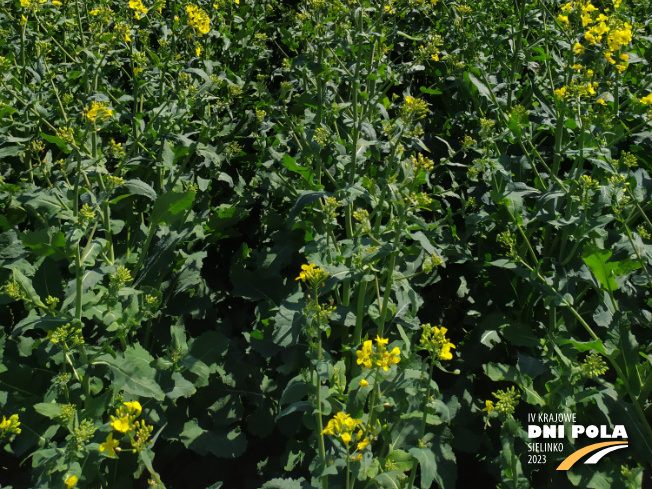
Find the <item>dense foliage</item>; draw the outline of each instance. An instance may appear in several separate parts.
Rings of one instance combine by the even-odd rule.
[[[494,1],[404,0],[234,0],[2,0],[0,11],[0,365],[0,485],[15,488],[300,488],[641,487],[652,466],[650,399],[652,388],[651,294],[652,34],[649,0]],[[626,427],[629,444],[593,465],[576,464],[569,471],[555,471],[563,459],[592,440],[565,437],[563,452],[548,452],[546,464],[528,463],[528,414],[573,413],[582,424]]]

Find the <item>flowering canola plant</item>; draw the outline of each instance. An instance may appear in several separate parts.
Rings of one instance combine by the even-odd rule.
[[[188,14],[188,21],[190,25],[198,30],[200,36],[204,34],[208,34],[210,30],[210,19],[206,11],[195,5],[191,4],[186,6],[186,10]]]
[[[401,356],[401,352],[399,348],[395,347],[389,352],[386,347],[389,340],[377,336],[375,340],[377,345],[373,345],[373,340],[366,340],[363,344],[362,349],[356,352],[357,360],[357,364],[369,369],[379,367],[387,372],[392,365],[396,365],[400,362]]]

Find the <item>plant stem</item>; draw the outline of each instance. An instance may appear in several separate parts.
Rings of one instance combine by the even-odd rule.
[[[378,336],[383,337],[384,333],[384,327],[387,315],[388,304],[392,286],[394,270],[400,237],[402,233],[404,222],[405,224],[405,212],[403,211],[399,220],[392,246],[392,252],[388,269],[388,274],[383,297],[383,301],[380,313],[378,332]]]
[[[26,30],[27,24],[26,22],[22,25],[21,34],[21,51],[22,73],[22,84],[24,88],[26,85],[26,55],[25,51],[26,37]]]
[[[419,440],[422,440],[425,435],[425,431],[427,419],[427,404],[429,401],[431,393],[431,385],[434,369],[434,362],[431,361],[428,378],[426,379],[427,383],[426,395],[423,401],[422,408],[422,415],[420,431]],[[416,465],[416,461],[412,468],[410,474],[410,478],[407,487],[412,489],[416,475],[417,463]],[[421,373],[425,374],[425,362]]]
[[[322,405],[321,390],[321,382],[319,374],[315,368],[313,373],[314,379],[314,384],[317,390],[317,408],[315,411],[315,419],[317,424],[319,444],[319,454],[321,463],[322,471],[326,469],[326,465],[325,444],[323,432],[323,423],[321,409]],[[321,330],[319,331],[318,348],[318,360],[321,361],[322,357],[322,351]],[[328,476],[321,476],[321,481],[322,489],[328,489]]]

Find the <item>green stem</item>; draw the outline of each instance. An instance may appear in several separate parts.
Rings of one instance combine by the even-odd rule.
[[[26,22],[22,25],[21,34],[21,51],[22,73],[22,84],[24,88],[26,85],[26,54],[25,50],[26,38],[26,30],[27,24]]]
[[[362,327],[364,315],[364,309],[366,300],[367,282],[362,280],[359,285],[357,302],[356,313],[356,322],[354,332],[353,345],[360,345],[362,338]]]
[[[86,44],[82,23],[81,16],[80,12],[79,3],[82,0],[77,0],[75,3],[76,14],[77,20],[77,24],[80,35],[81,45],[82,43],[82,48],[86,49]]]
[[[431,384],[435,365],[433,361],[430,366],[428,378],[426,379],[427,383],[426,395],[423,401],[422,408],[422,415],[419,439],[420,440],[424,439],[427,419],[427,404],[429,401],[431,393]],[[416,475],[417,466],[416,461],[411,469],[409,482],[406,486],[412,489]],[[425,362],[422,371],[425,375]]]
[[[321,390],[321,382],[319,374],[316,369],[313,373],[315,386],[317,390],[317,408],[315,411],[315,419],[317,424],[319,441],[319,453],[322,471],[326,469],[326,465],[325,444],[323,432],[323,423],[321,409],[322,405]],[[319,330],[318,349],[318,359],[322,360],[322,352],[321,329]],[[328,475],[322,476],[321,481],[322,489],[328,489]]]
[[[619,113],[619,94],[620,76],[618,73],[616,76],[616,81],[614,85],[614,109],[615,117],[618,117]]]
[[[519,24],[515,44],[515,48],[513,60],[511,68],[509,88],[508,93],[507,108],[508,112],[511,108],[514,86],[514,84],[517,73],[517,68],[520,69],[521,65],[519,61],[520,52],[522,48],[522,37],[524,28],[525,16],[525,0],[522,0],[520,7],[515,1],[515,6],[520,15],[519,18]]]
[[[384,335],[384,329],[387,313],[388,306],[393,280],[394,269],[396,262],[396,257],[398,253],[398,247],[400,238],[405,220],[405,212],[403,211],[399,220],[392,246],[392,251],[389,266],[387,272],[388,274],[383,297],[383,301],[379,319],[378,336],[383,337]]]

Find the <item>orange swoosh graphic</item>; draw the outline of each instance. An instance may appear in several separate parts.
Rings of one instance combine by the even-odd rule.
[[[604,442],[593,444],[578,450],[569,456],[558,466],[556,470],[567,470],[571,468],[577,461],[585,455],[601,448],[613,445],[627,444],[629,442],[623,441],[615,441],[611,442]]]

